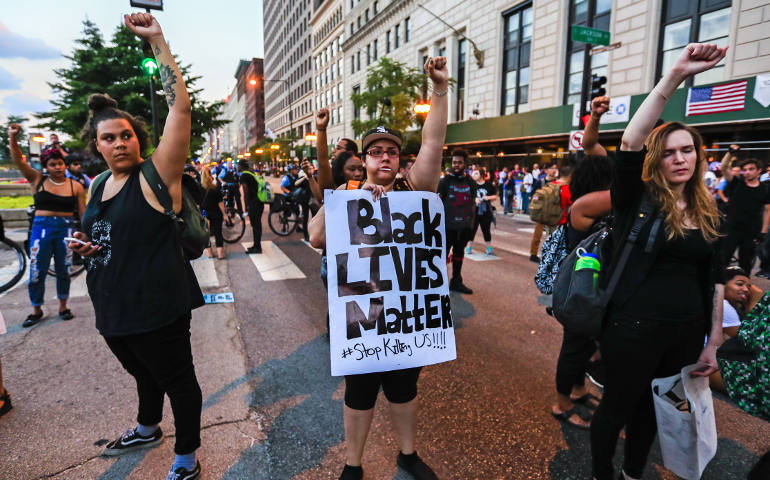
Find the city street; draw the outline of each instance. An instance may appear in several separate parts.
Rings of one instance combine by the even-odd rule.
[[[229,245],[227,261],[199,259],[193,263],[204,293],[233,292],[234,303],[211,304],[193,312],[192,343],[198,377],[203,391],[202,444],[199,454],[205,479],[336,479],[345,460],[342,414],[344,382],[331,376],[325,321],[325,293],[319,277],[320,254],[294,234],[286,239],[274,236],[264,218],[263,255],[247,255],[242,244]],[[585,479],[590,477],[589,433],[560,425],[549,413],[554,396],[553,376],[561,338],[561,326],[538,305],[532,278],[537,267],[527,258],[533,224],[525,216],[499,217],[493,233],[495,256],[471,254],[464,271],[465,283],[475,290],[473,295],[451,295],[459,351],[457,361],[424,368],[421,379],[418,451],[443,479]],[[20,327],[28,312],[25,282],[0,298],[0,306],[10,332],[0,338],[4,377],[15,408],[0,420],[0,479],[139,479],[164,478],[173,457],[174,429],[168,401],[162,428],[168,438],[159,447],[114,459],[99,456],[103,445],[134,424],[136,397],[133,381],[122,369],[94,328],[94,317],[82,275],[73,282],[71,308],[77,317],[69,323],[51,318],[28,330]],[[719,398],[715,402],[720,449],[702,478],[709,480],[742,479],[764,450],[770,449],[770,425],[746,414]],[[394,465],[397,451],[384,400],[381,394],[365,453],[364,466],[368,479],[409,479]],[[645,479],[675,479],[661,468],[660,450],[655,445]],[[55,311],[53,276],[47,286],[47,312]],[[249,228],[243,244],[251,246]]]

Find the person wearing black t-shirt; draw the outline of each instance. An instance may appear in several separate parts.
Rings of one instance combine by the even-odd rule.
[[[253,172],[246,160],[239,160],[238,165],[240,174],[239,178],[239,182],[243,189],[243,193],[242,197],[245,201],[245,205],[250,221],[252,229],[254,242],[252,247],[246,249],[247,253],[262,254],[261,244],[262,228],[262,216],[264,209],[264,204],[258,197],[259,186],[256,179],[256,173]]]
[[[215,244],[217,252],[217,259],[225,259],[224,248],[224,241],[222,231],[222,224],[225,212],[223,197],[221,190],[217,186],[210,169],[207,167],[203,169],[202,180],[202,186],[204,191],[200,207],[209,221],[210,231],[215,238]],[[213,258],[214,254],[213,249],[208,248],[207,253],[209,257]]]
[[[452,171],[439,181],[437,192],[444,202],[447,240],[447,254],[449,258],[451,249],[452,267],[452,278],[450,282],[450,290],[472,295],[472,290],[463,284],[461,273],[464,256],[464,250],[471,237],[475,207],[476,185],[465,173],[465,162],[468,154],[463,150],[458,149],[452,152]]]
[[[751,158],[743,161],[741,165],[742,177],[735,177],[728,166],[729,158],[727,155],[722,165],[722,169],[726,183],[725,194],[730,200],[727,206],[726,225],[725,229],[726,237],[722,240],[724,264],[728,264],[737,247],[739,254],[739,266],[750,275],[754,262],[756,247],[764,238],[767,232],[770,221],[770,185],[758,182],[761,171],[761,165],[759,161]]]
[[[484,178],[480,172],[474,170],[472,177],[476,184],[476,209],[471,236],[471,243],[475,236],[479,226],[481,226],[484,240],[486,244],[486,255],[492,255],[491,236],[491,225],[494,220],[494,216],[492,202],[498,198],[496,187],[489,181],[484,181]],[[471,245],[468,244],[467,253],[471,253]]]

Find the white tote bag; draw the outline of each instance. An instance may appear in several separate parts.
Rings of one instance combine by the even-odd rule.
[[[714,457],[717,447],[717,437],[712,396],[707,377],[691,378],[690,374],[697,365],[690,365],[683,368],[679,374],[669,377],[652,380],[653,398],[658,428],[658,432],[664,466],[680,477],[687,480],[698,480],[709,462]]]

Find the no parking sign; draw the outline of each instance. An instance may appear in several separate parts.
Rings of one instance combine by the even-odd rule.
[[[582,130],[574,130],[570,132],[569,143],[569,150],[574,151],[583,150],[582,142],[584,133]]]

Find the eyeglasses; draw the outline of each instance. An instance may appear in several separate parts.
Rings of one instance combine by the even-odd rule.
[[[376,159],[382,158],[385,153],[391,158],[399,156],[399,150],[395,148],[388,148],[387,150],[382,148],[377,147],[369,150],[367,152],[368,155],[373,158]]]

